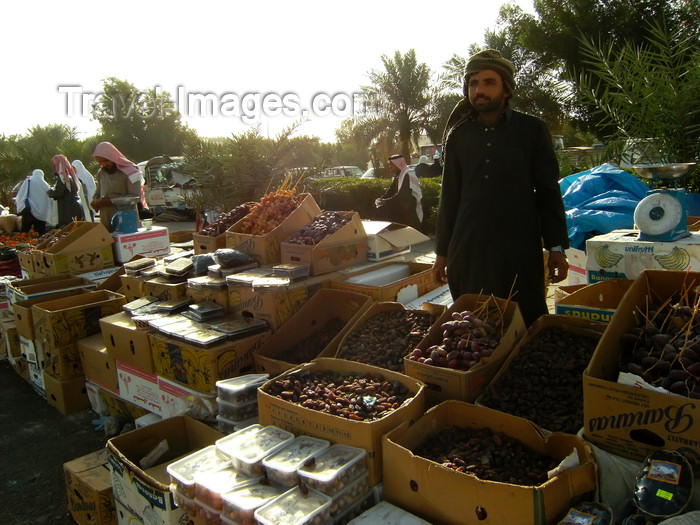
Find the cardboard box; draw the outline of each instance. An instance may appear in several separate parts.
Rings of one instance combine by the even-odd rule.
[[[91,290],[96,289],[96,284],[83,278],[73,277],[65,275],[13,281],[7,284],[6,291],[8,299],[12,308],[14,303],[40,297],[46,297],[59,292],[78,289]]]
[[[585,287],[589,285],[586,282],[581,284],[569,285],[565,285],[561,286],[557,285],[553,286],[553,295],[555,306],[558,302],[567,297],[572,293]]]
[[[20,357],[12,359],[8,359],[15,372],[19,376],[27,382],[30,383],[29,368],[29,364],[25,358]]]
[[[588,319],[605,323],[609,323],[613,316],[620,301],[633,281],[622,279],[611,279],[588,285],[573,291],[563,298],[555,302],[555,314]]]
[[[34,248],[33,247],[23,250],[17,250],[17,256],[19,261],[22,274],[24,278],[33,278],[36,276],[34,267],[33,258],[33,254]]]
[[[210,301],[215,303],[222,307],[225,313],[229,313],[230,311],[228,286],[224,280],[220,288],[205,287],[207,288],[194,288],[188,285],[186,289],[186,296],[191,298],[196,303],[204,301]]]
[[[35,334],[35,339],[45,342],[48,347],[56,347],[76,342],[80,339],[101,332],[99,320],[103,317],[122,311],[122,307],[126,302],[123,295],[102,290],[60,299],[51,300],[32,305],[32,312]]]
[[[700,232],[691,232],[690,236],[671,242],[638,241],[639,230],[620,229],[588,239],[586,243],[588,283],[592,283],[607,279],[617,278],[635,280],[644,269],[700,272]]]
[[[89,292],[83,287],[74,289],[52,292],[33,298],[16,302],[13,305],[13,311],[15,322],[19,335],[33,341],[35,337],[33,324],[32,305],[51,300],[60,299]]]
[[[135,514],[123,504],[115,498],[115,510],[117,517],[117,525],[139,525],[144,522],[140,517]]]
[[[568,285],[584,284],[588,284],[588,279],[586,267],[587,261],[586,251],[573,248],[568,248],[565,252],[569,265],[567,280]]]
[[[213,444],[224,435],[208,425],[187,416],[176,416],[132,431],[108,440],[107,445],[112,483],[115,499],[124,505],[129,511],[137,516],[148,516],[148,523],[175,525],[187,522],[187,515],[185,511],[177,507],[170,489],[170,479],[166,469],[167,465],[186,455]],[[139,466],[139,461],[164,440],[167,440],[168,450],[157,465],[144,469]]]
[[[121,286],[119,276],[124,273],[124,269],[121,265],[117,267],[108,268],[82,273],[75,276],[80,277],[96,283],[98,285],[98,289],[109,289],[112,291],[118,291]]]
[[[169,238],[170,242],[175,244],[184,242],[193,241],[193,236],[195,232],[194,230],[180,230],[182,231],[169,232]]]
[[[15,322],[3,322],[2,325],[3,338],[6,350],[6,354],[9,359],[22,356],[22,350],[19,331],[18,330]]]
[[[142,286],[143,296],[150,296],[155,297],[161,300],[169,300],[181,298],[186,296],[187,286],[186,278],[177,278],[171,279],[163,276],[159,276],[144,281]]]
[[[502,312],[503,324],[503,334],[491,357],[483,360],[472,369],[465,371],[430,365],[404,358],[405,374],[426,383],[426,398],[429,404],[435,404],[445,400],[460,400],[472,402],[481,394],[491,380],[495,376],[518,342],[525,336],[527,329],[517,303],[489,296],[474,294],[465,294],[456,300],[435,322],[426,336],[416,347],[422,350],[443,342],[443,323],[452,319],[452,312],[474,311],[484,305],[493,306]]]
[[[329,283],[330,288],[365,294],[378,302],[409,302],[439,286],[439,283],[434,280],[431,271],[432,265],[428,264],[411,262],[394,262],[381,263],[356,273],[347,273],[331,279]],[[386,267],[391,264],[400,264],[409,266],[409,276],[382,286],[374,286],[347,282],[348,278]]]
[[[52,346],[44,344],[42,341],[34,340],[35,346],[40,343],[44,358],[42,368],[48,373],[60,380],[65,380],[77,377],[84,378],[80,356],[77,343],[71,343],[61,346]]]
[[[410,253],[412,244],[418,244],[430,240],[430,238],[412,227],[396,223],[384,221],[374,221],[364,220],[362,221],[367,237],[367,261],[381,261],[395,257],[403,254]]]
[[[209,236],[195,232],[192,237],[194,246],[194,253],[197,254],[214,253],[217,249],[226,248],[227,237],[226,233],[222,233],[216,236]]]
[[[91,407],[90,403],[85,385],[85,379],[83,376],[66,379],[61,379],[44,372],[44,381],[47,401],[49,405],[53,406],[59,410],[62,414],[66,415],[89,408]]]
[[[147,373],[154,373],[154,368],[149,335],[151,330],[136,327],[130,315],[123,311],[100,319],[101,332],[104,344],[109,354],[114,360],[123,362]]]
[[[628,458],[641,460],[658,449],[681,450],[695,463],[700,462],[700,436],[697,423],[700,419],[700,403],[687,397],[657,392],[635,387],[618,384],[619,362],[623,347],[619,337],[635,326],[634,313],[637,308],[643,313],[671,297],[675,297],[685,287],[691,288],[700,282],[700,273],[692,272],[657,270],[643,270],[631,286],[618,306],[616,313],[601,338],[589,365],[583,375],[584,415],[584,438],[606,451]]]
[[[286,240],[296,231],[312,222],[313,218],[323,213],[310,194],[298,194],[299,204],[297,208],[284,219],[276,228],[264,235],[251,235],[240,232],[242,220],[230,227],[226,234],[226,247],[235,249],[251,256],[261,265],[278,264],[281,260],[280,248],[282,242]]]
[[[190,343],[168,337],[156,332],[150,334],[152,352],[155,370],[157,375],[177,382],[202,393],[217,393],[216,381],[233,377],[250,372],[253,367],[253,353],[270,337],[270,330],[262,332],[238,339],[227,340],[220,344],[205,348],[199,347]]]
[[[358,212],[341,212],[352,214],[349,222],[344,225],[337,231],[323,239],[318,243],[314,245],[294,244],[282,241],[280,246],[281,252],[280,258],[282,263],[309,263],[311,275],[319,275],[367,262],[367,237]]]
[[[35,270],[38,275],[44,275],[48,276],[57,275],[76,275],[108,268],[113,268],[115,264],[111,243],[103,246],[86,248],[82,250],[66,253],[61,253],[39,252],[34,255]]]
[[[118,417],[128,421],[134,420],[145,415],[149,412],[143,408],[128,402],[115,393],[90,382],[85,382],[90,388],[89,392],[90,396],[94,396],[100,398],[95,402],[91,401],[91,406],[97,406],[103,411],[97,412],[102,415],[108,415]]]
[[[290,348],[318,332],[330,321],[334,319],[340,319],[344,325],[334,337],[330,338],[317,357],[331,357],[335,356],[339,343],[359,318],[373,303],[372,299],[365,295],[338,290],[322,289],[317,292],[278,330],[265,343],[261,348],[254,353],[255,369],[261,373],[268,373],[272,377],[294,367],[299,363],[291,363],[285,358]]]
[[[38,275],[72,275],[114,266],[114,258],[111,248],[113,240],[106,228],[100,222],[73,222],[60,229],[44,247],[34,252],[33,256],[35,271]]]
[[[91,408],[94,412],[100,416],[105,416],[109,415],[106,403],[105,403],[100,394],[100,390],[103,388],[87,379],[85,383],[86,387],[86,391],[88,398],[90,402]]]
[[[446,401],[430,410],[411,427],[406,422],[383,437],[384,469],[384,498],[391,503],[416,514],[433,523],[450,523],[544,525],[556,523],[579,497],[591,498],[596,488],[596,469],[591,449],[583,439],[569,434],[557,433],[544,436],[542,430],[529,421],[496,411],[459,401]],[[454,425],[476,429],[487,428],[514,438],[538,453],[562,460],[575,449],[578,454],[580,465],[561,472],[545,483],[537,486],[527,486],[488,481],[444,467],[412,452],[432,434],[446,427]],[[473,510],[483,507],[485,519],[479,519]]]
[[[77,346],[80,358],[82,370],[84,375],[87,380],[111,391],[119,394],[117,374],[117,364],[114,356],[110,353],[106,347],[102,334],[95,334],[78,341]]]
[[[44,356],[37,350],[38,348],[32,339],[29,339],[19,335],[19,355],[14,354],[15,350],[11,347],[9,352],[13,352],[8,356],[11,358],[22,357],[36,366],[41,369],[44,364]]]
[[[140,276],[136,276],[120,275],[121,285],[121,292],[125,297],[127,302],[130,302],[136,299],[144,296],[143,287],[146,279]]]
[[[131,233],[113,233],[114,244],[113,247],[115,260],[122,265],[136,255],[141,255],[145,257],[161,257],[170,254],[170,241],[167,227],[154,226],[149,230],[141,228],[139,231]]]
[[[41,368],[30,362],[27,362],[28,374],[28,380],[36,392],[40,394],[44,398],[46,398],[46,388],[44,372]]]
[[[266,392],[267,387],[274,379],[270,380],[258,389],[258,400],[259,422],[263,425],[273,425],[298,435],[306,435],[328,440],[334,443],[355,446],[366,450],[370,486],[380,482],[382,478],[382,452],[381,439],[383,435],[405,421],[416,422],[425,411],[424,383],[398,373],[372,366],[346,360],[327,358],[320,358],[314,361],[294,368],[278,377],[287,377],[306,372],[329,371],[359,375],[367,373],[381,376],[390,381],[397,381],[408,388],[413,397],[404,402],[402,406],[380,419],[368,422],[351,420],[306,408],[271,395]]]
[[[237,286],[229,281],[228,288],[230,313],[238,316],[249,315],[257,319],[266,320],[272,332],[277,330],[292,317],[310,297],[329,284],[329,279],[337,274],[326,274],[319,276],[311,277],[293,282],[286,288],[254,289],[250,287]]]
[[[125,363],[117,362],[119,396],[129,402],[145,409],[164,418],[185,414],[192,406],[198,406],[200,419],[206,417],[208,411],[210,418],[214,420],[217,409],[216,394],[205,394],[160,377],[154,374],[149,374]]]
[[[105,448],[64,463],[63,468],[67,492],[68,508],[76,523],[83,525],[116,525],[117,517],[108,462],[108,452]]]
[[[486,388],[483,394],[476,399],[476,404],[484,405],[483,398],[497,390],[500,378],[507,373],[512,363],[518,358],[521,348],[538,338],[545,329],[552,327],[564,330],[571,334],[592,338],[592,344],[597,343],[606,327],[605,323],[594,321],[588,319],[551,314],[544,314],[531,324],[526,335],[517,343]],[[555,397],[549,396],[545,407],[541,407],[540,411],[546,414],[549,410],[553,410],[558,402]],[[548,379],[554,380],[555,374],[560,372],[555,368],[548,367],[544,372]],[[494,400],[490,408],[496,408],[496,394],[489,397]],[[582,406],[583,401],[579,396],[578,401],[578,409]],[[560,385],[559,392],[563,391],[562,385],[568,385],[569,381]],[[549,392],[558,391],[554,386]],[[541,402],[544,398],[540,396],[537,400]],[[574,396],[573,392],[566,395]],[[545,428],[546,432],[553,429]]]

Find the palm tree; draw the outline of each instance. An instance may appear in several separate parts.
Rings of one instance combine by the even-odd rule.
[[[373,144],[382,144],[383,153],[397,153],[392,148],[397,148],[406,159],[410,159],[411,153],[417,149],[416,140],[419,133],[425,129],[429,121],[429,110],[434,93],[429,86],[431,72],[428,66],[417,61],[415,50],[411,49],[403,55],[397,50],[392,58],[382,54],[381,59],[384,67],[383,71],[371,70],[368,74],[371,84],[363,87],[365,112],[358,122],[357,131]]]

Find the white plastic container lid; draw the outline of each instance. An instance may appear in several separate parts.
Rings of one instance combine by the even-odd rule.
[[[195,490],[196,497],[201,500],[205,500],[204,492],[220,495],[233,489],[245,483],[248,483],[254,479],[242,473],[229,464],[229,466],[219,470],[203,472],[195,476],[196,487]]]
[[[225,391],[226,394],[233,394],[245,389],[262,384],[269,379],[269,374],[247,374],[240,376],[216,381],[216,385],[217,389]]]
[[[285,490],[273,485],[260,483],[259,480],[252,480],[237,487],[221,495],[224,503],[224,513],[229,513],[233,510],[254,510],[264,505],[270,501],[282,495]]]
[[[254,424],[221,438],[215,442],[216,448],[230,458],[232,450],[237,450],[239,441],[243,441],[252,437],[264,428],[262,425]]]
[[[299,525],[309,523],[317,515],[328,510],[331,504],[331,497],[309,488],[305,495],[299,487],[295,487],[255,511],[255,518],[261,525]]]
[[[255,433],[249,438],[236,443],[237,447],[229,449],[231,458],[239,460],[244,463],[249,464],[254,464],[283,447],[294,439],[294,435],[277,427],[271,425],[262,428],[259,432]]]
[[[358,462],[364,460],[366,453],[365,449],[343,445],[334,445],[315,456],[313,464],[303,466],[298,469],[298,473],[302,476],[316,480],[322,483],[329,482]]]
[[[263,464],[267,469],[271,469],[282,472],[289,473],[295,472],[309,457],[322,451],[330,446],[330,442],[308,436],[299,436],[287,445],[271,455],[263,459]]]
[[[230,465],[231,460],[229,455],[222,452],[214,445],[210,445],[195,452],[179,460],[168,465],[166,469],[171,478],[172,482],[179,483],[183,486],[189,486],[194,485],[197,475],[207,471],[222,469]]]

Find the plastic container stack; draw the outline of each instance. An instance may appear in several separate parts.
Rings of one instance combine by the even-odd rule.
[[[257,422],[258,411],[257,398],[257,388],[269,378],[269,374],[249,374],[229,379],[221,380],[216,382],[218,411],[217,420],[219,431],[223,433],[230,434]]]

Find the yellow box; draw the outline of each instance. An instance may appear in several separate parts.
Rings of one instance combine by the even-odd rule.
[[[109,453],[105,448],[65,463],[63,469],[67,492],[68,508],[75,521],[80,525],[117,525],[117,517],[108,460]]]

